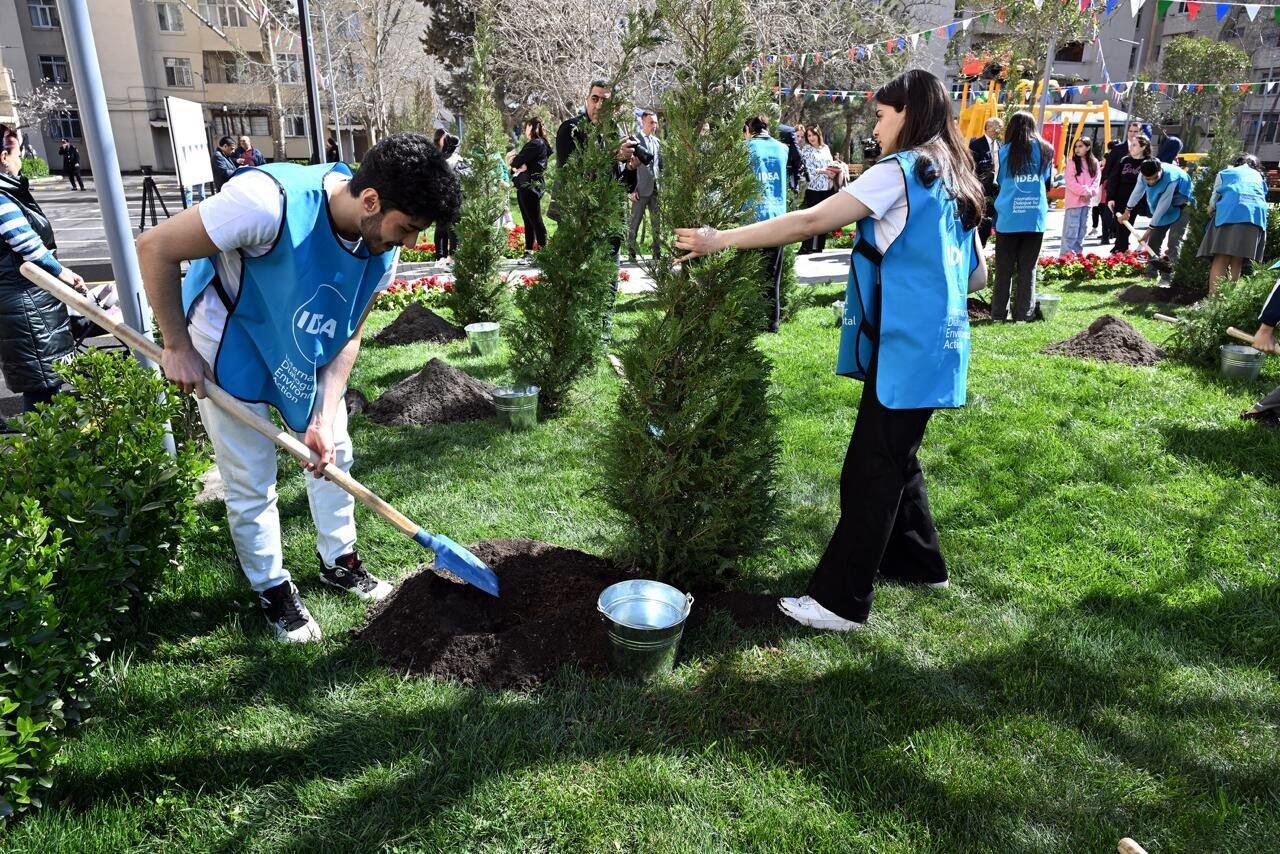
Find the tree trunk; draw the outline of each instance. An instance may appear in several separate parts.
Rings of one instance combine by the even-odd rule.
[[[274,48],[273,28],[269,22],[262,25],[260,31],[263,53],[268,71],[268,87],[270,95],[271,105],[269,112],[269,124],[272,128],[273,160],[282,161],[286,158],[283,96],[278,62]]]

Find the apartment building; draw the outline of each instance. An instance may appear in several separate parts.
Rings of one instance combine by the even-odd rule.
[[[268,86],[252,84],[244,60],[231,45],[178,3],[148,0],[91,0],[93,32],[120,166],[123,171],[174,169],[163,98],[173,95],[203,104],[211,146],[220,136],[248,134],[267,155],[273,154]],[[55,0],[0,0],[0,44],[6,45],[0,61],[15,64],[13,88],[24,91],[39,80],[66,87],[68,101],[75,103],[63,34]],[[285,158],[307,158],[310,152],[305,114],[300,50],[295,42],[278,55],[285,71],[284,120]],[[249,60],[262,60],[261,37],[239,3],[234,0],[200,0],[197,8],[249,54]],[[27,132],[39,152],[55,155],[60,137],[76,141],[86,162],[89,156],[78,111],[74,110]],[[345,153],[358,158],[368,146],[365,130],[344,116],[341,131]],[[324,98],[321,110],[326,136],[336,135]],[[0,115],[4,110],[4,70],[0,66]]]

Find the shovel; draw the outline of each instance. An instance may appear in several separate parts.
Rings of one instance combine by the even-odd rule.
[[[1115,220],[1125,227],[1134,237],[1139,239],[1138,245],[1146,250],[1153,258],[1155,257],[1147,243],[1139,237],[1139,232],[1135,229],[1130,224],[1128,219],[1122,221],[1117,218]]]
[[[1253,339],[1253,335],[1234,327],[1228,327],[1226,331],[1227,335],[1240,341],[1246,344],[1252,345]],[[1171,324],[1176,324],[1180,322],[1177,318],[1163,314],[1157,313],[1153,315],[1154,319]]]
[[[436,556],[436,569],[446,571],[496,597],[499,593],[498,578],[492,570],[465,548],[443,535],[430,534],[334,464],[326,464],[321,471],[323,475],[386,520],[401,532],[423,546],[434,551]],[[161,348],[135,330],[115,319],[95,303],[32,263],[24,263],[20,269],[26,278],[70,307],[75,309],[132,348],[159,364],[162,354]],[[236,398],[206,378],[204,384],[208,398],[238,421],[266,437],[301,462],[316,463],[318,459],[312,450],[288,433],[278,429],[274,423],[250,411]]]

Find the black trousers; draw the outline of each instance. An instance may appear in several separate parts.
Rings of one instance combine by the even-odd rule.
[[[991,308],[992,320],[1001,321],[1008,317],[1011,286],[1013,286],[1013,320],[1029,320],[1034,310],[1034,277],[1039,254],[1044,236],[1042,232],[999,232],[995,252],[996,271]]]
[[[1115,238],[1113,253],[1122,253],[1128,251],[1131,237],[1129,229],[1114,220],[1114,212],[1113,219]],[[1145,197],[1140,199],[1138,204],[1134,209],[1133,215],[1128,222],[1132,226],[1137,216],[1151,216]],[[1123,205],[1127,203],[1127,199],[1123,202],[1117,202],[1117,208],[1119,212],[1123,212]]]
[[[878,401],[873,376],[866,382],[840,478],[840,519],[808,585],[807,594],[843,618],[863,622],[872,608],[874,576],[909,582],[938,582],[948,578],[928,500],[923,474],[917,454],[933,409],[890,410]]]
[[[766,331],[773,333],[779,332],[781,317],[780,291],[785,253],[785,247],[759,249],[764,283],[764,294],[768,313],[765,325]]]
[[[63,174],[69,180],[72,189],[76,189],[78,184],[78,189],[84,190],[85,188],[81,172],[81,167],[78,165],[64,167]]]
[[[1117,225],[1115,221],[1114,214],[1106,204],[1099,204],[1094,207],[1094,215],[1095,223],[1100,223],[1101,227],[1100,239],[1103,243],[1114,241],[1116,234]]]
[[[986,246],[993,231],[995,226],[996,214],[993,197],[987,196],[985,199],[985,211],[978,227],[979,238],[982,245]]]
[[[525,230],[525,251],[532,251],[535,244],[541,249],[547,245],[547,232],[543,216],[541,202],[541,195],[525,188],[518,188],[516,192],[518,206],[524,222]]]
[[[803,208],[809,208],[815,206],[835,194],[836,190],[832,189],[824,190],[814,190],[806,188],[804,195]],[[801,252],[820,252],[825,250],[828,233],[824,232],[808,239],[801,245]]]
[[[435,241],[438,258],[450,257],[457,250],[457,237],[452,223],[438,222],[435,229]]]

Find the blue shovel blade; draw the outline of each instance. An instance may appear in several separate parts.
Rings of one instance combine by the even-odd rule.
[[[414,538],[419,544],[434,551],[436,556],[435,564],[438,569],[448,571],[470,584],[495,597],[499,596],[499,585],[497,576],[488,566],[469,551],[446,536],[431,534],[420,529]]]

